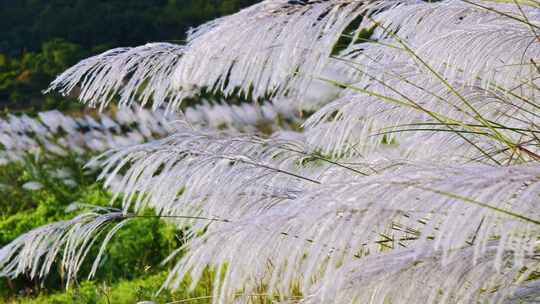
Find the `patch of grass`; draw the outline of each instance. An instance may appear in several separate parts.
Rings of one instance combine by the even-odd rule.
[[[16,298],[7,303],[28,304],[70,304],[81,303],[104,304],[114,303],[115,304],[131,304],[143,301],[152,301],[158,303],[166,303],[198,298],[197,303],[210,303],[210,299],[207,295],[207,287],[201,285],[191,292],[188,291],[188,282],[185,282],[178,291],[172,292],[167,290],[157,293],[167,276],[166,272],[161,272],[130,281],[125,280],[112,285],[102,283],[87,281],[83,282],[79,287],[65,292],[42,295],[35,298]]]

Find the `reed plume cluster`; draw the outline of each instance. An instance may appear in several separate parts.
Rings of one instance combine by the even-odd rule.
[[[170,254],[170,274],[163,287],[175,289],[188,277],[195,284],[208,269],[216,273],[212,298],[215,303],[249,302],[256,293],[277,301],[305,303],[522,303],[539,301],[540,293],[540,7],[537,1],[448,0],[433,2],[412,0],[267,0],[232,15],[218,19],[191,30],[185,45],[153,43],[138,47],[114,49],[81,62],[58,77],[48,88],[66,94],[77,93],[81,101],[104,109],[109,103],[151,105],[154,110],[185,112],[170,137],[108,151],[95,160],[103,166],[101,177],[123,201],[120,209],[99,209],[66,222],[58,223],[32,231],[0,250],[0,275],[45,277],[56,257],[71,282],[99,231],[107,231],[90,276],[95,272],[107,243],[125,221],[134,220],[142,209],[152,208],[158,216],[189,231],[185,246]],[[187,101],[210,94],[251,103],[245,111],[224,123],[214,123],[222,114],[202,115],[201,105],[191,107]],[[232,113],[241,106],[223,104],[219,113]]]

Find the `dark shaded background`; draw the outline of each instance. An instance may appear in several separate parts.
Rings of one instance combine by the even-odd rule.
[[[260,0],[0,0],[0,80],[0,109],[4,111],[40,111],[55,108],[66,110],[81,105],[54,95],[42,96],[41,92],[56,75],[81,59],[108,49],[121,46],[134,46],[157,41],[164,41],[180,43],[185,39],[185,32],[190,28],[220,16],[233,13]]]

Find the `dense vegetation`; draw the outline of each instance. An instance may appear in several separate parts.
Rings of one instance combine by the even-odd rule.
[[[107,298],[113,299],[113,303],[130,303],[153,298],[163,301],[170,301],[187,297],[184,289],[176,293],[166,292],[155,298],[155,293],[165,279],[164,267],[159,264],[169,253],[180,245],[182,233],[171,226],[165,224],[154,217],[150,217],[131,222],[115,238],[115,244],[108,249],[101,265],[108,270],[99,274],[96,281],[90,282],[81,281],[80,286],[67,293],[62,292],[64,280],[62,272],[56,272],[43,283],[23,278],[11,279],[0,279],[0,302],[26,302],[38,295],[41,295],[28,303],[97,303],[107,303]],[[34,228],[56,221],[69,219],[82,210],[86,204],[109,206],[111,195],[103,190],[102,184],[95,182],[96,174],[81,169],[80,157],[70,156],[62,158],[42,160],[28,159],[24,162],[7,164],[0,169],[0,195],[2,199],[2,207],[0,217],[0,248],[12,241],[18,236]],[[38,189],[24,187],[30,183],[38,183],[43,186]],[[66,185],[63,181],[67,174],[74,183]],[[30,296],[29,300],[25,300],[19,296]],[[90,266],[84,266],[86,272]],[[77,208],[76,204],[82,205]]]
[[[44,99],[41,92],[56,75],[81,59],[112,47],[131,46],[157,41],[182,41],[188,28],[193,27],[222,15],[229,14],[258,1],[254,0],[139,0],[135,1],[119,0],[110,1],[78,0],[74,1],[56,0],[51,1],[43,0],[1,0],[0,5],[0,25],[4,30],[0,32],[0,108],[14,110],[78,109],[77,103],[54,96],[48,96]]]

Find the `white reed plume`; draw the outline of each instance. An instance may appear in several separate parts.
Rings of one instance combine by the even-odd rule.
[[[112,227],[105,236],[100,250],[95,260],[89,277],[93,276],[98,265],[107,243],[118,229],[128,222],[126,216],[120,211],[106,210],[98,210],[82,214],[69,221],[59,222],[38,228],[22,235],[0,250],[0,264],[2,276],[15,277],[22,274],[28,274],[31,278],[42,279],[49,273],[58,255],[62,255],[60,266],[65,273],[68,286],[74,279],[89,251],[97,240],[100,234],[104,229]]]

